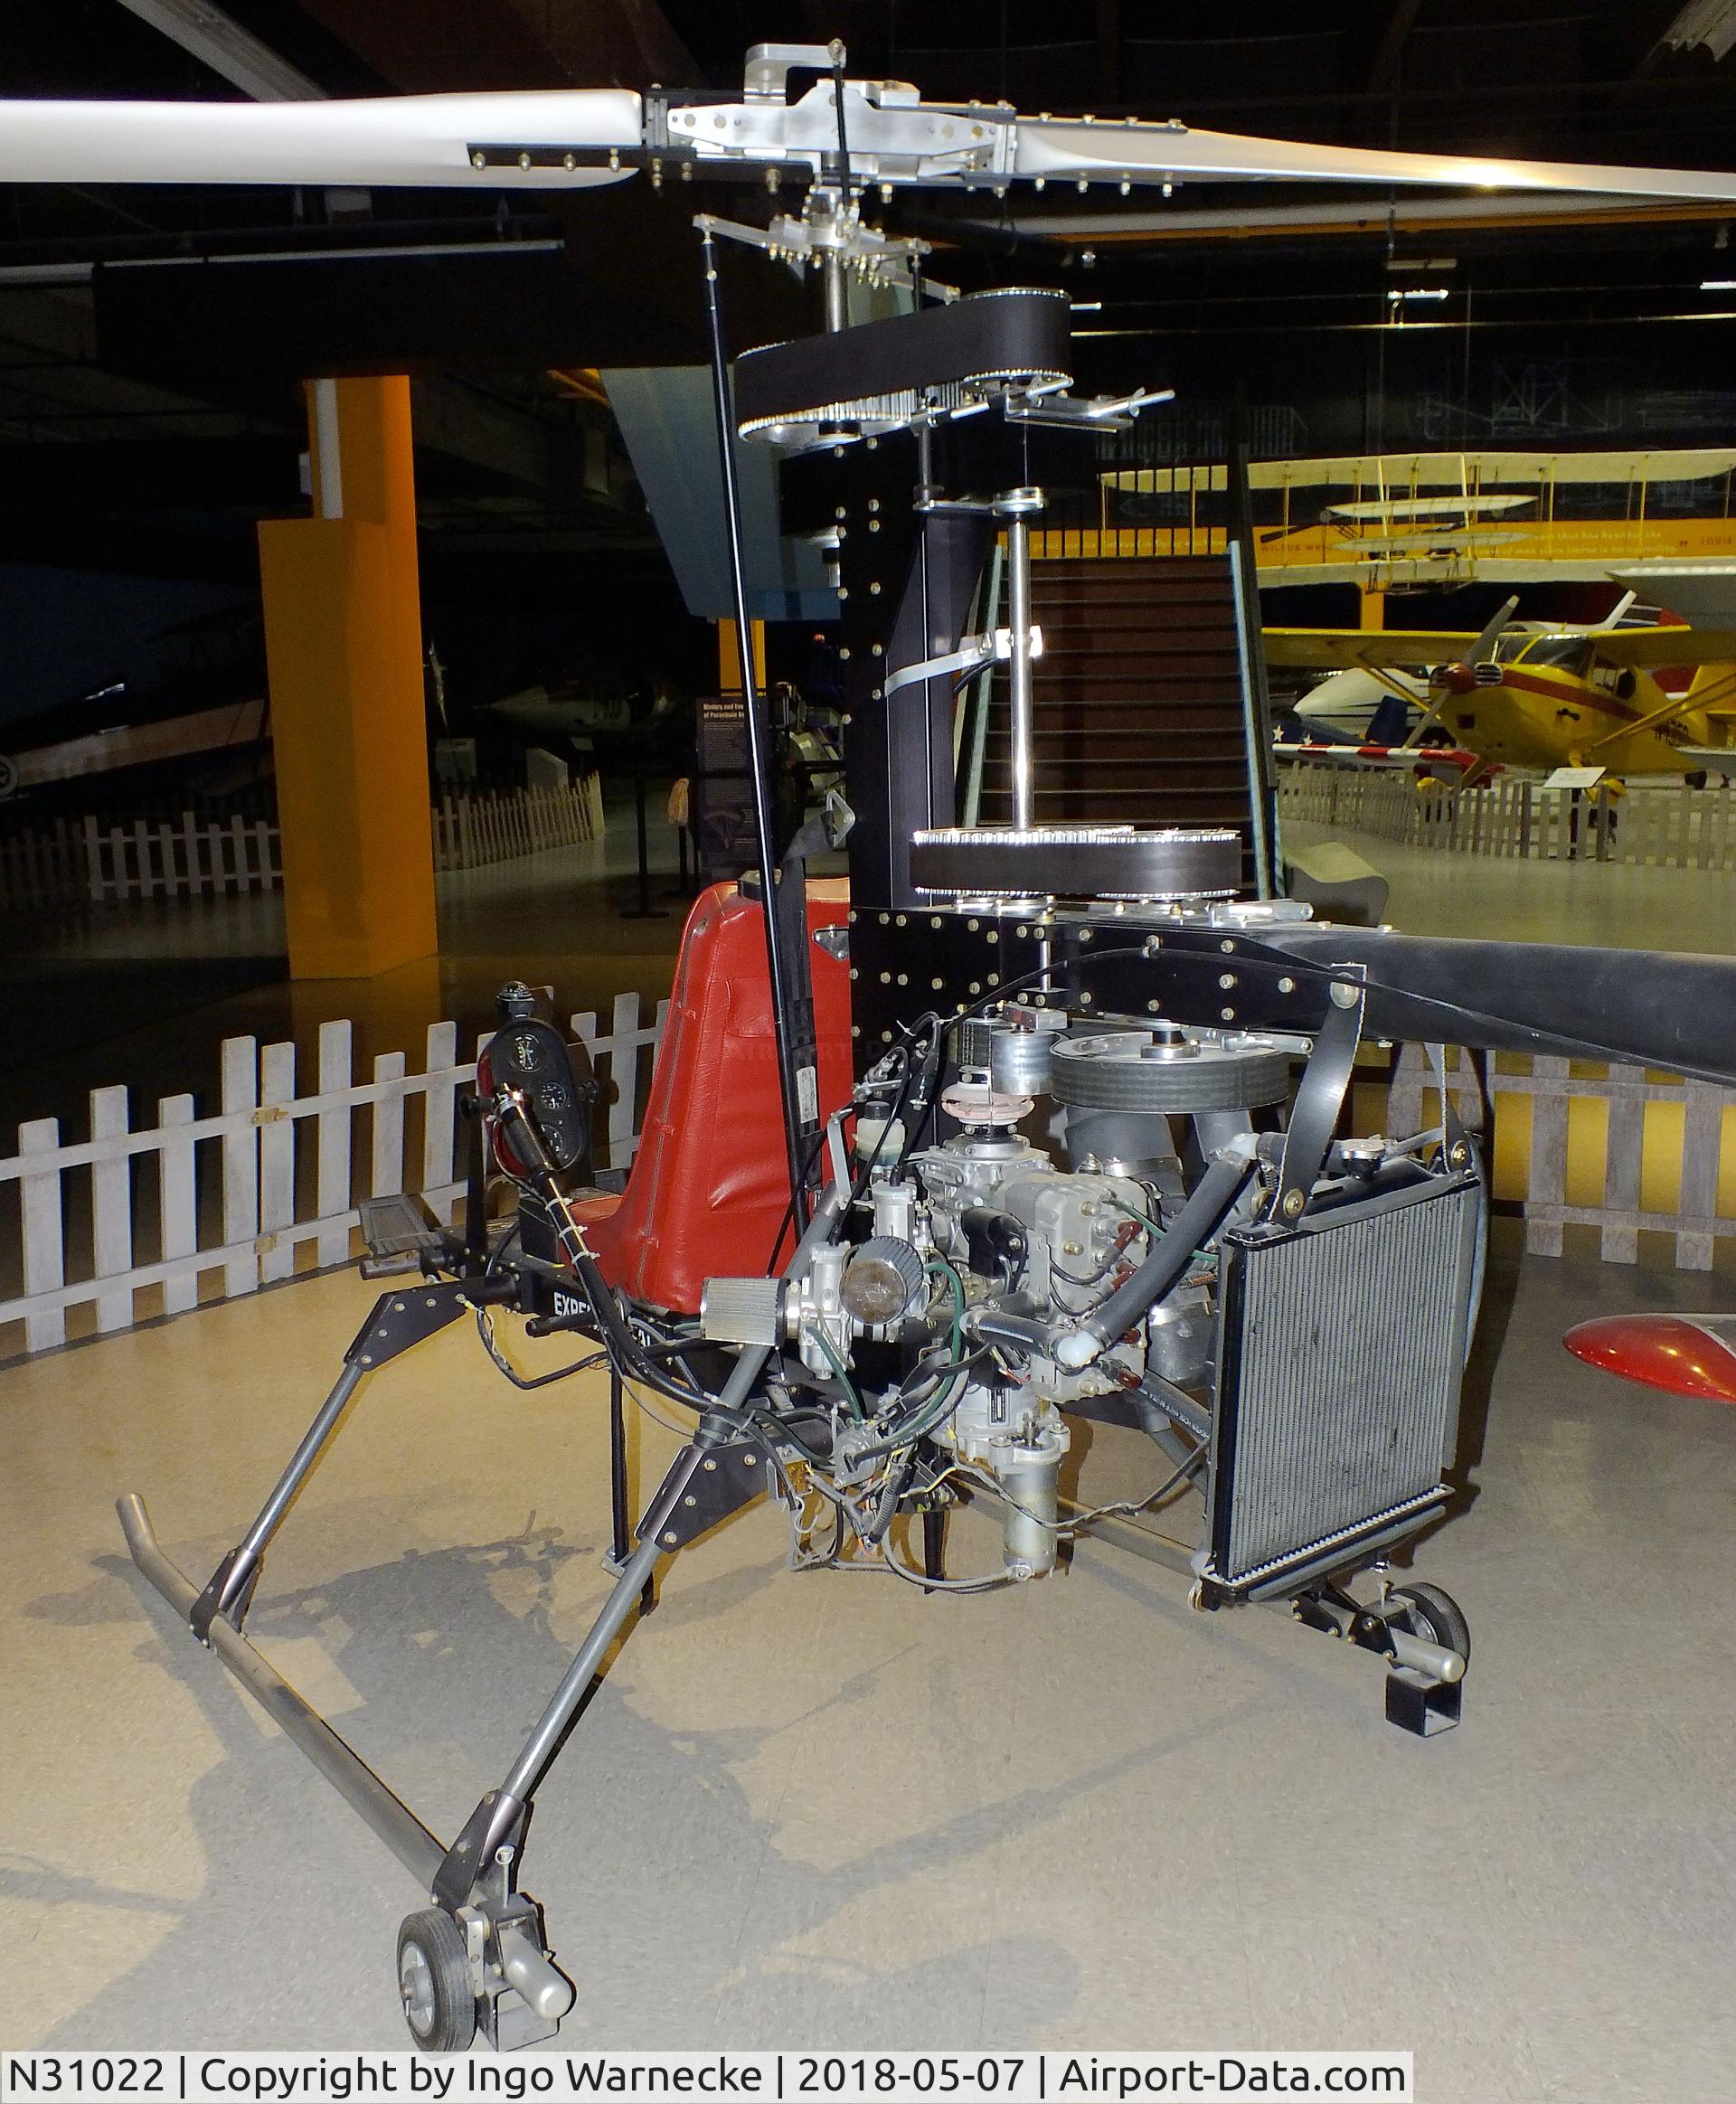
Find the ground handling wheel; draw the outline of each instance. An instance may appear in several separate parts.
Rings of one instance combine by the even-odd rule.
[[[448,1913],[432,1907],[408,1915],[400,1927],[397,1942],[397,1972],[400,1995],[409,2030],[418,2048],[429,2052],[465,2051],[472,2043],[476,2029],[476,2008],[463,1935]]]
[[[1453,1727],[1460,1720],[1464,1678],[1442,1683],[1410,1668],[1396,1666],[1387,1675],[1385,1710],[1389,1722],[1423,1738]],[[1391,1624],[1415,1637],[1458,1653],[1469,1665],[1470,1637],[1467,1620],[1453,1599],[1440,1588],[1422,1582],[1392,1590],[1384,1604]]]
[[[1404,1605],[1404,1622],[1411,1634],[1458,1652],[1469,1666],[1470,1636],[1467,1620],[1455,1600],[1442,1589],[1424,1582],[1393,1589],[1389,1598]]]

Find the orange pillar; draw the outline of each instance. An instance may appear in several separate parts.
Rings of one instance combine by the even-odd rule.
[[[737,622],[724,617],[716,622],[719,652],[720,692],[740,693],[742,685],[742,665]],[[756,684],[762,698],[765,694],[766,637],[764,620],[753,619],[750,623]]]
[[[290,971],[293,978],[371,977],[438,949],[424,704],[409,380],[401,376],[312,381],[307,387],[315,516],[259,525],[266,646]]]

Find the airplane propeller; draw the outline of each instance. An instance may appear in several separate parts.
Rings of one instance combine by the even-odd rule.
[[[1736,173],[1543,162],[1336,146],[1193,129],[1183,123],[1022,116],[1005,103],[925,104],[909,84],[844,79],[842,46],[761,45],[750,50],[740,102],[673,90],[526,90],[265,103],[33,100],[0,101],[0,181],[25,183],[421,185],[522,189],[580,188],[623,180],[637,169],[825,177],[840,172],[840,134],[846,137],[851,184],[1006,191],[1014,182],[1171,187],[1182,182],[1307,182],[1571,193],[1736,203]],[[788,87],[793,70],[822,76],[800,95]]]
[[[1494,657],[1497,642],[1518,605],[1517,595],[1512,595],[1503,603],[1461,659],[1436,667],[1430,675],[1430,686],[1444,688],[1448,693],[1462,695],[1472,692],[1477,684],[1476,666]]]

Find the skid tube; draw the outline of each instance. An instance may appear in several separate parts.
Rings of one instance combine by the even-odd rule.
[[[736,1408],[748,1399],[769,1355],[764,1346],[744,1347],[710,1411],[703,1411],[691,1441],[675,1458],[643,1515],[630,1553],[608,1559],[616,1583],[501,1785],[486,1792],[449,1848],[439,1839],[241,1632],[263,1552],[337,1426],[362,1376],[446,1325],[461,1305],[453,1288],[382,1297],[346,1355],[345,1368],[241,1548],[229,1552],[202,1592],[160,1547],[142,1497],[126,1493],[116,1506],[133,1562],[195,1639],[212,1651],[434,1901],[434,1913],[410,1917],[401,1932],[401,1986],[404,1936],[443,1914],[462,1939],[458,1980],[467,1966],[478,2027],[497,2048],[533,2043],[554,2035],[576,1998],[576,1987],[552,1962],[537,1903],[515,1885],[533,1797],[618,1637],[649,1598],[658,1565],[689,1541],[771,1487],[759,1441],[741,1434]],[[834,1187],[817,1205],[786,1273],[799,1276],[840,1215],[845,1193]],[[611,1467],[613,1544],[621,1549],[625,1513],[618,1467]],[[418,2044],[429,2044],[411,2020]]]

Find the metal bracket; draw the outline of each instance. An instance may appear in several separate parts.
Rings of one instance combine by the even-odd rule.
[[[889,695],[903,686],[950,673],[973,671],[989,664],[1009,662],[1014,655],[1014,639],[1012,628],[1001,626],[989,634],[966,637],[958,650],[899,668],[887,679],[883,692]],[[1042,656],[1043,638],[1041,625],[1033,623],[1029,627],[1030,655],[1033,660]]]
[[[521,1853],[529,1807],[498,1789],[484,1793],[438,1869],[430,1888],[432,1899],[455,1913],[462,1907],[478,1903],[489,1911],[497,1911],[513,1890],[513,1867]]]
[[[1365,967],[1356,964],[1335,973],[1329,986],[1330,1003],[1301,1080],[1288,1123],[1271,1216],[1287,1226],[1301,1218],[1327,1155],[1349,1084],[1360,1038],[1366,995]]]
[[[460,1280],[423,1284],[399,1293],[382,1296],[344,1354],[344,1363],[371,1373],[448,1326],[465,1314],[464,1286]]]
[[[661,1549],[681,1548],[767,1491],[774,1477],[763,1448],[757,1441],[740,1439],[709,1446],[695,1441],[677,1456],[637,1530],[641,1542],[655,1539]]]

